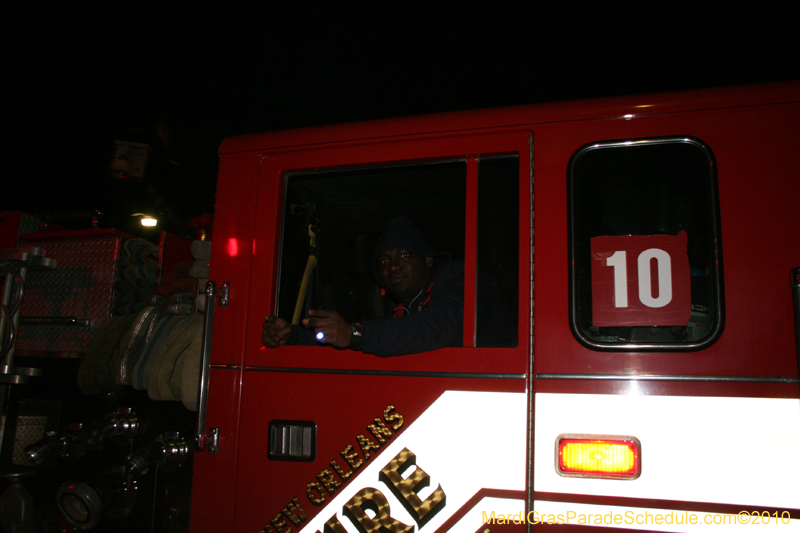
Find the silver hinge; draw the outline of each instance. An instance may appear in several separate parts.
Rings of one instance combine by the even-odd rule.
[[[209,429],[207,445],[209,454],[218,454],[219,427],[211,427]]]
[[[220,307],[224,307],[228,306],[229,302],[230,290],[230,282],[224,282],[220,284],[219,303]]]

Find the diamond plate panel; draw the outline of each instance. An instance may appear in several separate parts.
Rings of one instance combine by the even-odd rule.
[[[24,450],[27,446],[36,442],[44,438],[46,427],[48,420],[47,416],[18,416],[12,459],[13,464],[31,465],[31,461],[25,455]]]
[[[91,326],[22,326],[18,328],[17,350],[66,351],[83,352],[90,341],[97,326],[111,315],[116,267],[116,260],[120,252],[120,236],[112,235],[49,241],[38,238],[28,244],[44,248],[46,257],[56,259],[57,269],[47,271],[29,271],[26,282],[21,316],[26,317],[58,317],[73,316],[77,319],[89,319]]]

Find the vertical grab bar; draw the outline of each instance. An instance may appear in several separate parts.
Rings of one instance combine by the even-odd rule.
[[[216,295],[216,284],[212,281],[208,281],[205,289],[206,303],[201,350],[200,372],[197,409],[197,422],[194,440],[194,449],[200,453],[208,447],[210,453],[217,453],[217,431],[212,431],[209,439],[206,435],[206,415],[208,399],[208,386],[210,366],[210,355]]]
[[[792,281],[793,303],[795,329],[796,351],[798,374],[798,378],[800,378],[800,268],[796,268],[792,270]]]

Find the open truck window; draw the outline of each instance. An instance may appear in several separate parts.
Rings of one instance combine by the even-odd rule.
[[[573,155],[568,168],[570,239],[571,324],[573,333],[580,342],[594,349],[683,350],[701,349],[714,342],[721,332],[723,323],[722,270],[714,159],[709,147],[695,139],[682,137],[631,141],[599,142],[584,146]]]
[[[334,309],[349,321],[390,317],[395,303],[382,294],[376,281],[372,263],[374,247],[387,221],[398,215],[406,216],[423,231],[434,250],[449,253],[454,261],[464,261],[468,245],[477,249],[476,340],[469,346],[517,346],[518,296],[518,157],[482,157],[478,164],[478,183],[471,194],[477,194],[477,213],[467,211],[468,193],[467,160],[454,160],[365,168],[287,173],[285,181],[277,315],[291,320],[299,304],[301,316],[305,317],[308,309]],[[310,253],[315,254],[317,265],[309,281],[306,296],[297,301]],[[478,243],[465,243],[465,220],[478,215]]]

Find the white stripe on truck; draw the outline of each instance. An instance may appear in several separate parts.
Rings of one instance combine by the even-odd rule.
[[[535,396],[534,490],[544,492],[702,502],[797,509],[800,504],[800,403],[797,399],[624,395],[562,394],[542,393]],[[634,436],[641,441],[642,476],[634,480],[613,480],[560,477],[554,467],[556,437],[563,433]]]

